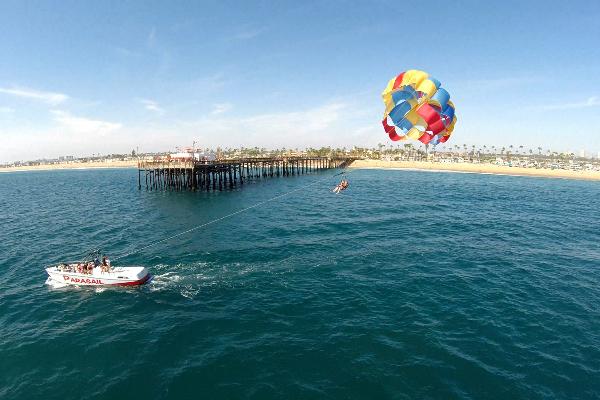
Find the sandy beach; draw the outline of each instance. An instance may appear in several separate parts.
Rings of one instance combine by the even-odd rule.
[[[377,169],[405,169],[420,170],[443,171],[489,174],[529,176],[555,178],[589,180],[600,180],[600,171],[577,171],[557,169],[542,169],[504,166],[489,164],[453,163],[428,162],[416,161],[395,161],[373,160],[356,160],[349,168],[366,169],[370,168]]]
[[[48,164],[33,166],[24,166],[14,167],[0,168],[0,173],[5,172],[32,171],[68,170],[85,169],[96,169],[119,168],[137,168],[137,161],[111,161],[109,162],[94,162],[72,163]]]
[[[528,176],[554,178],[589,180],[600,180],[600,171],[579,171],[555,169],[512,167],[489,164],[449,163],[414,161],[357,160],[348,168],[361,169],[399,169],[455,172],[489,174]],[[64,170],[117,168],[137,168],[137,161],[113,161],[109,162],[68,163],[0,168],[0,172],[37,171]]]

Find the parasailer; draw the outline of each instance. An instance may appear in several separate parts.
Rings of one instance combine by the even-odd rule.
[[[338,194],[342,191],[347,189],[349,185],[348,181],[346,179],[342,179],[338,185],[332,190],[334,193]]]
[[[450,95],[441,85],[440,81],[430,76],[426,72],[418,70],[407,70],[389,81],[382,94],[383,100],[386,108],[382,122],[385,131],[393,141],[411,139],[418,140],[427,145],[435,145],[446,142],[450,137],[456,123],[455,107],[450,99]]]

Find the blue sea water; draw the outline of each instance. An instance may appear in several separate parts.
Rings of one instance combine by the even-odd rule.
[[[257,181],[234,191],[211,193],[170,193],[138,191],[136,170],[100,170],[11,173],[0,174],[0,399],[271,399],[317,398],[342,399],[600,399],[600,182],[433,172],[357,170],[349,174],[350,188],[338,196],[329,191],[340,177],[333,177],[280,199],[127,257],[124,263],[146,265],[156,277],[149,285],[131,289],[63,288],[46,285],[45,264],[76,258],[89,248],[100,247],[113,257],[326,177],[328,173]]]

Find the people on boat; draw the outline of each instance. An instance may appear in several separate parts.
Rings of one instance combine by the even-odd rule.
[[[98,252],[96,256],[92,260],[91,258],[87,258],[81,261],[74,263],[66,264],[68,263],[63,263],[56,265],[56,270],[63,272],[70,272],[82,274],[93,275],[96,268],[100,268],[101,272],[111,272],[111,262],[107,256],[102,256],[102,260],[100,262],[100,257],[101,253]]]
[[[342,179],[340,182],[333,190],[334,193],[338,194],[343,190],[347,189],[347,188],[349,184],[347,180],[346,179]]]
[[[110,261],[108,257],[107,256],[103,256],[102,263],[102,269],[101,267],[102,272],[110,272]]]

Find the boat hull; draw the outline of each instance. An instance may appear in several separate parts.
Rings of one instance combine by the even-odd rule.
[[[148,282],[152,277],[144,267],[122,267],[114,268],[109,272],[104,272],[99,268],[94,268],[91,273],[82,273],[70,271],[62,269],[58,266],[46,268],[46,272],[53,281],[64,284],[82,286],[133,286],[142,285]]]

